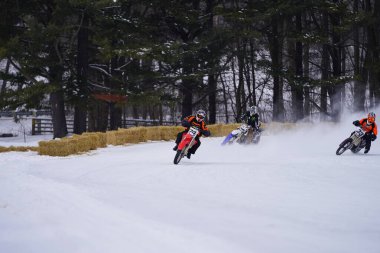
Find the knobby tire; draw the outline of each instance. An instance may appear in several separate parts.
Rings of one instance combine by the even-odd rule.
[[[182,158],[183,157],[182,153],[183,155],[184,150],[177,150],[174,160],[174,164],[178,164]]]
[[[336,151],[336,155],[340,155],[344,153],[348,148],[350,145],[352,141],[352,139],[350,138],[348,138],[341,143]]]

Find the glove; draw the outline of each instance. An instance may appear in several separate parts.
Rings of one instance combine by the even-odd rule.
[[[183,120],[182,122],[182,126],[186,127],[190,127],[190,122],[186,121],[188,120]]]
[[[372,134],[371,137],[371,141],[375,141],[377,137],[375,134]]]
[[[353,125],[358,126],[360,126],[360,124],[359,120],[355,120],[357,121],[353,121]]]
[[[206,130],[202,130],[201,133],[205,136],[207,137],[211,135],[210,131]]]

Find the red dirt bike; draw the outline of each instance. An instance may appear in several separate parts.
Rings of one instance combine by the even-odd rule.
[[[197,127],[193,126],[188,130],[188,131],[182,138],[181,142],[179,143],[178,147],[174,160],[174,164],[178,164],[183,157],[187,155],[191,147],[197,143],[197,142],[195,139],[197,135],[198,135],[200,131]]]

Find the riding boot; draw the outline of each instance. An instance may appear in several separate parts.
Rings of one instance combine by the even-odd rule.
[[[200,140],[198,139],[200,138],[195,139],[197,140],[197,143],[190,148],[188,152],[192,154],[195,154],[196,150],[198,149],[201,144]]]
[[[371,140],[368,140],[367,138],[366,143],[366,144],[364,152],[366,155],[369,151],[371,146]]]
[[[177,135],[175,142],[176,144],[173,148],[174,151],[177,151],[178,150],[178,146],[182,139],[182,136],[184,132],[179,132]]]
[[[175,143],[178,145],[181,141],[182,140],[182,136],[184,132],[179,132],[177,135]]]

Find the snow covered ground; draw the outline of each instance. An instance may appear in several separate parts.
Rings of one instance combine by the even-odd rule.
[[[140,253],[232,253],[306,253],[380,253],[380,144],[375,141],[369,154],[345,152],[341,157],[334,154],[338,144],[356,128],[350,123],[356,118],[350,118],[341,126],[323,125],[275,134],[265,135],[258,146],[235,146],[221,147],[222,138],[204,138],[200,150],[189,160],[184,158],[178,166],[173,164],[173,142],[154,142],[100,149],[88,154],[63,158],[40,156],[33,152],[21,153],[0,153],[0,252],[15,253],[98,253],[123,253],[127,252]]]

